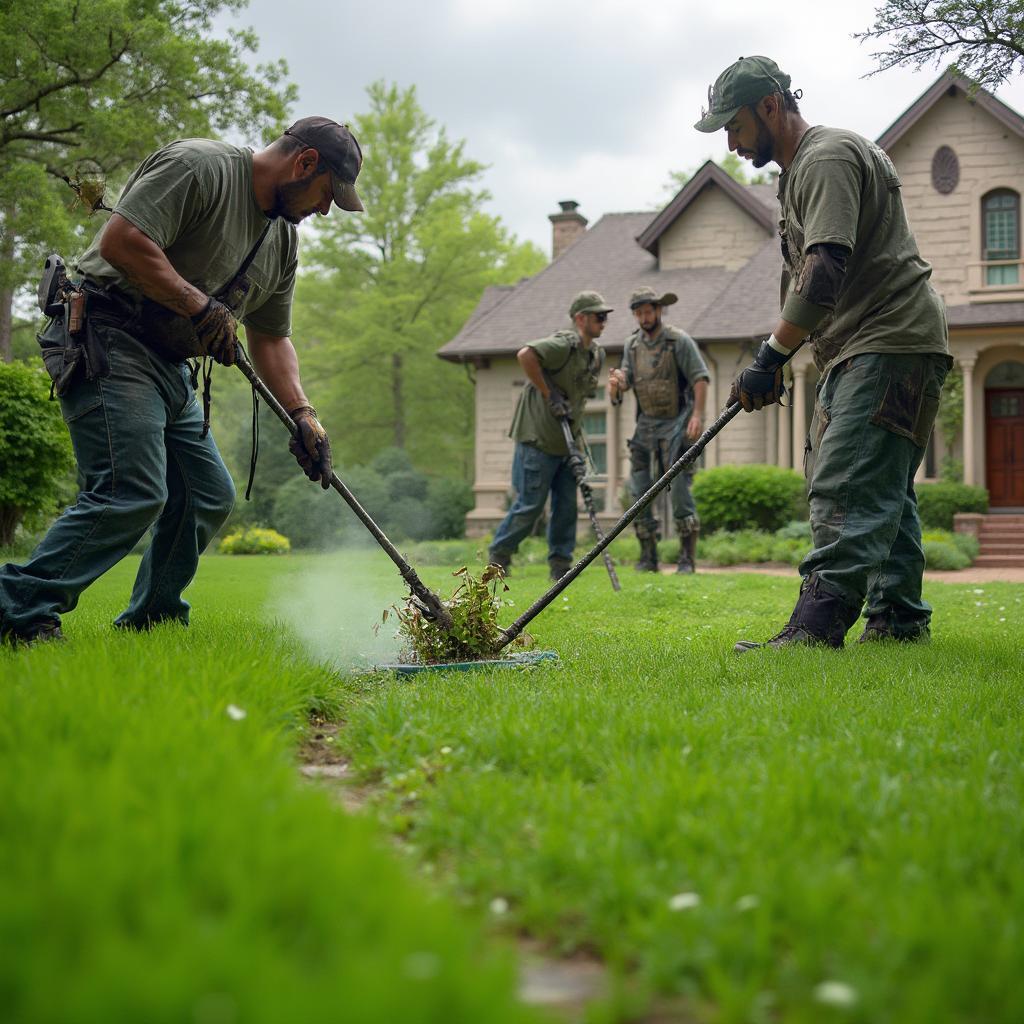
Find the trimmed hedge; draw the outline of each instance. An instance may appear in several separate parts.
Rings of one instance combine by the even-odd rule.
[[[781,528],[793,520],[806,517],[805,485],[801,474],[796,471],[768,465],[727,465],[701,470],[694,478],[692,491],[704,531],[756,529],[771,532]]]
[[[290,550],[290,540],[273,530],[255,527],[231,533],[220,542],[219,549],[222,554],[231,555],[275,554],[287,554]]]
[[[925,528],[940,529],[949,531],[953,530],[953,517],[955,513],[984,513],[988,511],[988,493],[986,489],[952,482],[918,484],[915,489],[917,495],[919,516]]]

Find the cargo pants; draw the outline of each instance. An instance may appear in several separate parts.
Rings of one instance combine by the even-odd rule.
[[[950,356],[935,354],[862,354],[835,365],[820,382],[805,450],[805,467],[814,547],[799,566],[803,578],[814,577],[825,590],[842,599],[851,609],[864,607],[865,616],[885,616],[897,636],[929,624],[932,608],[922,599],[922,581],[925,562],[913,480],[920,464],[937,413],[942,385],[951,364]]]
[[[634,435],[628,442],[631,467],[629,486],[634,501],[644,494],[651,486],[691,445],[684,434],[692,412],[688,408],[680,416],[670,419],[660,419],[640,414]],[[689,468],[677,476],[670,485],[672,512],[681,538],[699,530],[699,519],[691,491],[693,470]],[[639,538],[657,537],[660,525],[654,515],[653,504],[646,507],[633,523]]]
[[[82,488],[75,503],[57,519],[25,564],[0,566],[0,630],[17,632],[41,622],[59,623],[60,614],[74,609],[83,590],[131,551],[152,526],[151,539],[143,557],[128,606],[115,624],[142,629],[165,618],[188,622],[189,606],[181,594],[195,576],[199,557],[228,516],[234,501],[234,486],[211,435],[201,437],[203,417],[186,365],[166,362],[113,324],[97,323],[93,326],[106,350],[110,373],[90,380],[80,375],[60,403],[71,436]]]

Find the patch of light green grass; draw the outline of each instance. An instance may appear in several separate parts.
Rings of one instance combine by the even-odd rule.
[[[348,705],[342,740],[363,777],[380,783],[379,817],[460,893],[486,907],[497,896],[508,902],[510,928],[524,928],[564,950],[591,949],[640,981],[650,995],[683,996],[697,1017],[725,1021],[1015,1022],[1024,1019],[1024,983],[1019,968],[1024,904],[1022,722],[1024,588],[1006,584],[926,586],[935,610],[931,645],[854,645],[841,652],[814,650],[733,655],[736,638],[766,639],[785,622],[797,592],[796,580],[743,576],[651,577],[624,571],[618,596],[596,563],[531,627],[539,643],[562,655],[558,668],[376,680]],[[540,565],[514,570],[509,618],[547,586]],[[430,569],[426,581],[437,585],[444,573]]]
[[[263,612],[263,604],[289,574],[303,574],[310,561],[209,559],[190,594],[197,605],[192,628],[162,627],[144,636],[115,635],[108,625],[126,600],[137,559],[127,560],[87,594],[80,609],[65,620],[69,643],[0,654],[0,995],[5,1019],[27,1022],[253,1021],[508,1022],[536,1019],[513,999],[514,969],[508,957],[480,944],[479,930],[415,882],[370,821],[343,814],[328,793],[298,778],[295,746],[310,708],[336,709],[342,693],[336,680]]]

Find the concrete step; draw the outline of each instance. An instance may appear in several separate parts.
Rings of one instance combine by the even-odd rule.
[[[1001,524],[1024,525],[1024,515],[1012,514],[1002,515],[990,513],[984,516],[981,522],[983,526],[995,523]]]
[[[1024,554],[1016,555],[991,554],[989,555],[979,555],[973,562],[973,567],[1000,568],[1024,568]]]
[[[1024,544],[1024,531],[992,531],[979,534],[978,539],[983,545],[987,543],[1020,543]]]
[[[1020,543],[986,543],[981,544],[979,553],[987,555],[992,554],[1020,555],[1024,555],[1024,544]]]

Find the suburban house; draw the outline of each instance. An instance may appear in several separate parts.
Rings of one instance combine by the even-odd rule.
[[[638,284],[676,293],[680,302],[666,310],[666,320],[685,329],[698,341],[710,370],[709,419],[724,405],[732,378],[778,321],[780,265],[775,185],[742,185],[708,161],[661,211],[607,214],[591,227],[572,201],[553,214],[553,260],[542,272],[513,286],[488,288],[460,333],[440,350],[439,357],[476,368],[475,507],[466,518],[469,535],[481,535],[499,523],[508,504],[513,444],[507,434],[516,400],[526,381],[514,354],[525,343],[567,324],[568,303],[578,290],[596,288],[614,308],[601,341],[608,354],[605,371],[619,362],[624,341],[634,326],[627,299]],[[946,302],[952,352],[963,381],[963,424],[953,437],[935,431],[919,475],[922,480],[936,479],[945,458],[961,461],[964,482],[988,487],[992,511],[1024,511],[1024,274],[1021,256],[1021,201],[1024,190],[1024,118],[993,95],[945,74],[876,140],[889,154],[901,176],[905,205],[923,255],[933,266],[932,281]],[[791,405],[736,418],[708,448],[703,464],[764,463],[800,468],[818,374],[808,352],[802,350],[794,360]],[[636,414],[631,392],[623,404],[612,408],[602,390],[587,406],[585,429],[598,472],[599,505],[609,521],[621,514],[620,493],[629,471],[626,444]]]

